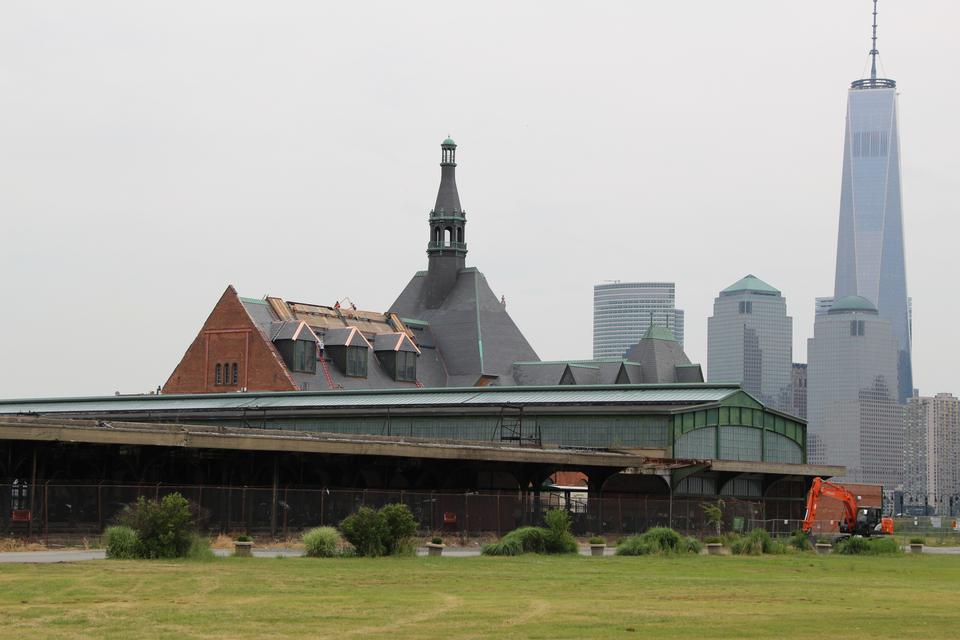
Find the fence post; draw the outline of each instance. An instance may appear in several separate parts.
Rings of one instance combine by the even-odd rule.
[[[44,485],[44,493],[43,504],[44,516],[43,533],[45,542],[48,536],[48,490],[49,480],[47,480]],[[32,519],[32,513],[31,516]]]
[[[501,528],[501,492],[499,489],[497,492],[497,534],[500,538],[502,529]]]
[[[101,481],[97,487],[97,505],[98,523],[99,531],[102,532],[103,530],[102,497],[102,488],[103,482]]]
[[[320,521],[320,525],[323,526],[324,520],[324,497],[327,491],[326,486],[320,491],[321,499],[321,506]]]
[[[30,488],[30,518],[28,522],[28,538],[32,538],[33,528],[33,522],[35,507],[36,478],[37,474],[37,453],[36,448],[34,445],[32,455],[32,468]]]

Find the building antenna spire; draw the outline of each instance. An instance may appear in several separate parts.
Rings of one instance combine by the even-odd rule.
[[[877,4],[878,0],[873,0],[873,13],[872,36],[872,47],[870,51],[871,61],[871,80],[874,81],[877,79],[876,64],[876,59],[878,52],[876,43],[877,39]]]

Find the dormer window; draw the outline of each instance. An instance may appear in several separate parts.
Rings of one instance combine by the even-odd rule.
[[[417,358],[420,352],[418,348],[406,333],[397,332],[380,334],[375,337],[374,348],[377,357],[381,365],[395,381],[412,382],[417,382]]]
[[[291,369],[298,372],[315,373],[317,360],[316,353],[316,343],[311,341],[303,340],[295,340],[293,344],[292,364]]]
[[[417,372],[416,368],[417,360],[417,356],[416,352],[408,351],[400,351],[396,353],[396,366],[395,379],[399,381],[408,381],[415,382],[417,378]]]
[[[306,323],[294,321],[275,322],[273,342],[287,367],[291,371],[312,374],[317,372],[317,350],[318,338]]]
[[[346,348],[346,362],[345,375],[353,377],[367,377],[367,348],[364,346],[351,346]]]

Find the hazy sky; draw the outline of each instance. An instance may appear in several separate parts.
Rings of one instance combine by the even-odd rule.
[[[869,0],[626,2],[365,2],[5,2],[0,3],[0,301],[0,397],[151,391],[167,379],[225,287],[232,282],[243,295],[329,304],[347,295],[362,309],[385,311],[415,271],[426,267],[427,218],[439,181],[440,141],[450,133],[458,143],[458,183],[467,216],[468,265],[480,267],[542,359],[591,356],[592,285],[606,279],[676,281],[679,306],[686,310],[686,347],[691,358],[706,365],[706,319],[717,291],[751,272],[784,291],[794,323],[794,360],[805,361],[816,295],[832,295],[847,86],[867,72],[871,7]],[[960,216],[957,194],[960,85],[957,81],[960,5],[939,0],[881,0],[879,36],[883,75],[899,81],[908,291],[913,298],[915,383],[923,393],[960,390],[956,249]]]

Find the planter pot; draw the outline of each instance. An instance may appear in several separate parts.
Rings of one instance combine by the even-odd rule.
[[[914,543],[910,543],[910,549],[911,553],[922,553],[924,545],[922,544]]]
[[[446,546],[443,544],[427,543],[426,545],[428,552],[428,556],[433,557],[438,556],[442,556],[443,550]]]
[[[245,542],[235,541],[234,544],[234,556],[239,557],[252,557],[252,550],[253,542],[251,541]]]
[[[603,556],[606,548],[606,544],[590,544],[591,556]]]
[[[709,555],[721,555],[723,547],[722,543],[707,543],[706,548],[707,546],[707,551]]]
[[[832,549],[832,545],[828,543],[816,543],[815,546],[816,552],[820,554],[827,554],[831,553]]]

